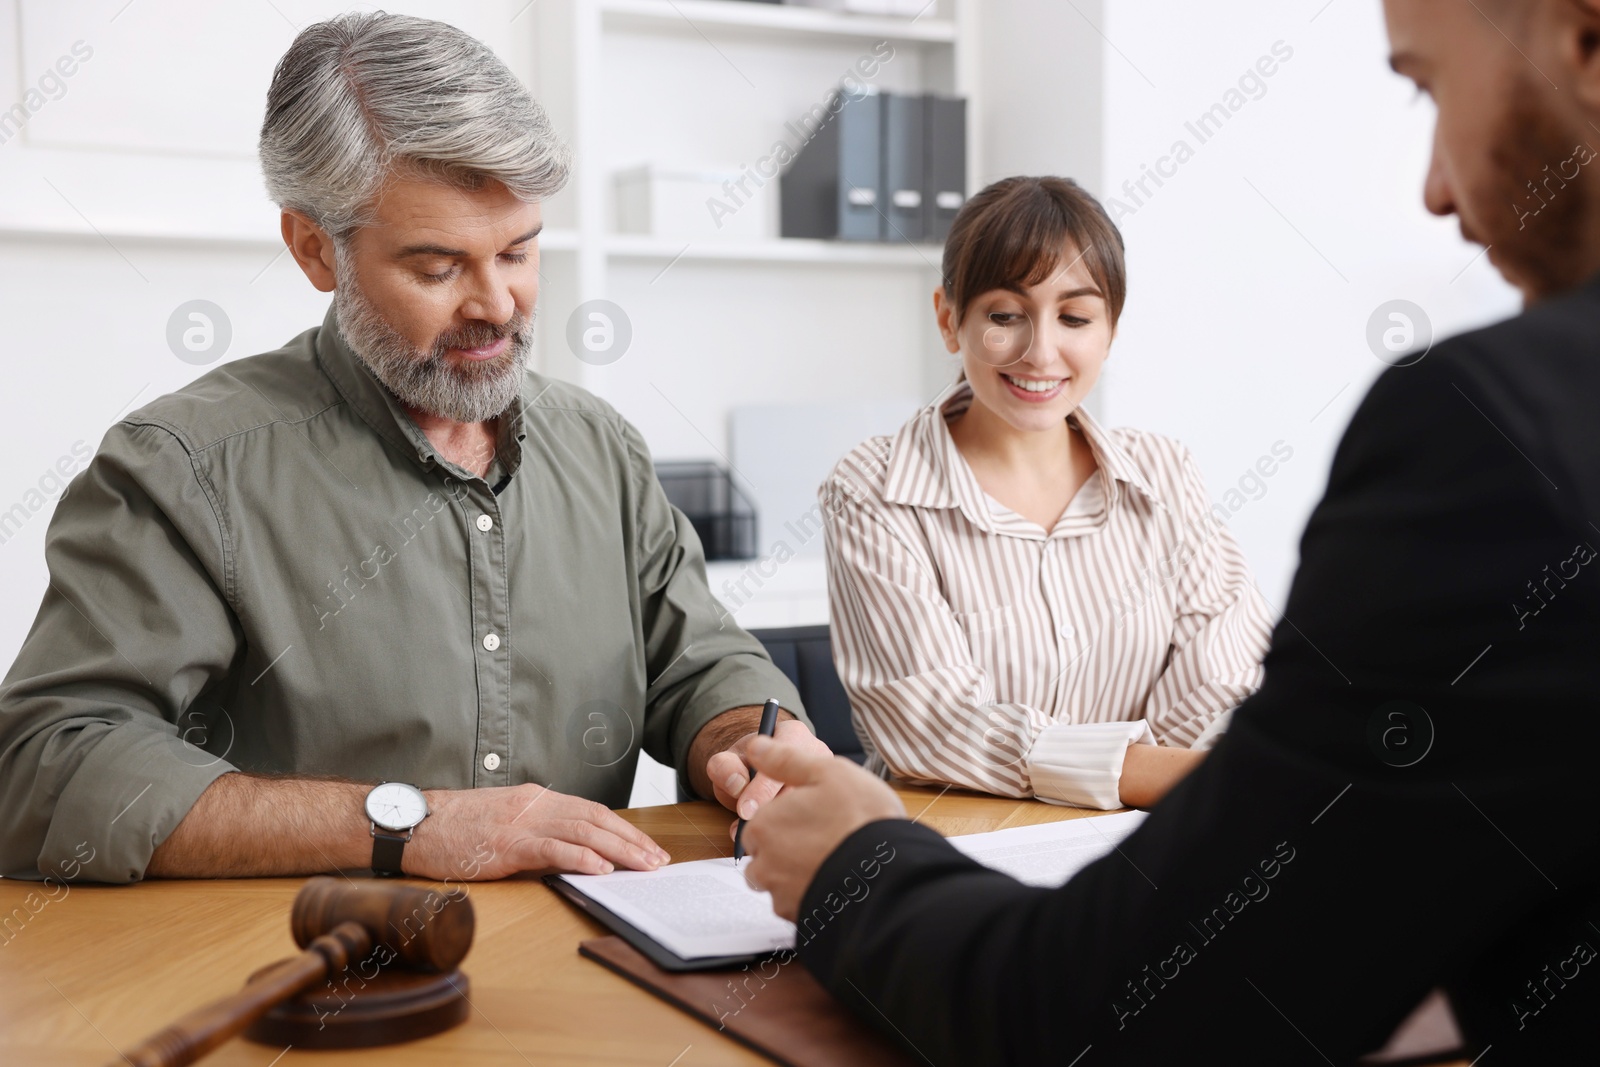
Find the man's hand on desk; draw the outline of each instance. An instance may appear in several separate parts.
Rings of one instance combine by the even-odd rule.
[[[170,836],[156,848],[145,873],[152,878],[200,878],[304,875],[369,866],[374,843],[363,803],[371,785],[318,779],[260,776],[231,771],[212,782]],[[607,873],[613,866],[650,870],[671,860],[649,837],[600,804],[530,784],[511,787],[424,791],[431,813],[418,824],[402,855],[401,868],[408,874],[437,879],[473,880],[498,878],[524,870],[553,868],[582,873]]]
[[[417,826],[403,856],[402,867],[407,874],[436,879],[476,880],[501,878],[525,870],[553,869],[584,874],[607,874],[615,867],[650,871],[670,861],[670,856],[646,835],[601,804],[534,785],[424,791],[431,813]]]
[[[869,823],[888,818],[905,818],[905,808],[890,786],[848,760],[757,738],[748,745],[748,755],[763,776],[784,783],[782,794],[761,808],[745,828],[744,843],[750,858],[744,870],[748,884],[771,893],[776,914],[793,922],[803,895],[822,863],[849,835]]]
[[[691,783],[699,795],[713,797],[726,808],[747,819],[783,789],[782,782],[762,773],[751,778],[752,766],[747,755],[749,747],[758,735],[761,707],[734,708],[707,723],[696,736],[690,751]],[[832,756],[829,747],[814,735],[808,727],[786,711],[782,711],[774,735],[777,745],[824,758]],[[704,768],[702,773],[694,773],[695,768]]]

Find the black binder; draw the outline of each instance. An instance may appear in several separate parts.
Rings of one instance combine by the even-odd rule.
[[[780,179],[780,233],[785,237],[878,241],[883,238],[881,147],[883,136],[883,95],[875,91],[848,93],[841,91],[829,103],[830,115],[813,134]]]
[[[922,98],[926,123],[925,146],[926,155],[925,184],[923,192],[924,241],[942,242],[948,234],[950,225],[966,198],[966,102],[963,98],[928,95]]]
[[[942,242],[966,195],[966,100],[956,97],[893,94],[870,89],[856,93],[839,92],[829,103],[827,118],[816,128],[780,179],[781,236],[787,237],[899,242]]]
[[[883,240],[891,242],[907,241],[920,243],[924,238],[923,211],[925,180],[925,126],[923,97],[884,93],[883,180],[883,199],[886,224]]]

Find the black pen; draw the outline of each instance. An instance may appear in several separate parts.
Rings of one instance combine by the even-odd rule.
[[[780,705],[776,698],[769,698],[764,705],[759,727],[759,736],[774,737]],[[736,864],[744,857],[742,842],[742,836],[746,821],[740,818],[736,832],[733,857]],[[752,768],[750,772],[751,781],[755,778],[757,772]]]

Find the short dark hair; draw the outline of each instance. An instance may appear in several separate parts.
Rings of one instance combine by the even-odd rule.
[[[1122,236],[1100,203],[1073,180],[1054,176],[1017,177],[998,180],[970,198],[954,219],[944,247],[942,266],[943,287],[959,324],[973,298],[995,289],[1021,289],[1041,283],[1058,269],[1064,247],[1069,240],[1077,248],[1088,271],[1105,298],[1112,326],[1116,325],[1126,299],[1126,271]]]

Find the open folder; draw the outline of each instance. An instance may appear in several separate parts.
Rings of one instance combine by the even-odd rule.
[[[709,970],[733,967],[752,962],[764,954],[795,946],[795,926],[773,914],[770,895],[750,888],[732,857],[671,864],[653,871],[618,871],[605,875],[550,875],[545,882],[604,926],[612,930],[658,966],[669,971]]]
[[[750,888],[731,857],[672,864],[654,871],[618,871],[605,875],[551,875],[545,882],[664,970],[674,972],[735,968],[795,946],[795,926],[773,914],[770,895]],[[1036,886],[1059,886],[1094,860],[1112,851],[1144,818],[1143,811],[1075,819],[949,838],[951,844],[978,862]]]

